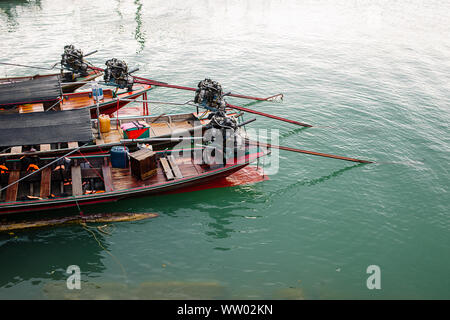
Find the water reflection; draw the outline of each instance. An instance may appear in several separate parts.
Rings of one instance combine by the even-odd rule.
[[[117,1],[117,5],[115,11],[118,14],[119,18],[119,34],[123,33],[124,29],[123,22],[123,15],[121,11],[121,0],[115,0]]]
[[[280,139],[283,139],[295,134],[302,132],[306,130],[310,129],[310,127],[300,127],[293,129],[285,133],[281,134],[280,135]]]
[[[312,186],[326,181],[339,176],[343,174],[345,172],[365,165],[367,164],[362,163],[358,163],[358,164],[346,167],[339,170],[333,172],[327,175],[322,176],[317,178],[301,180],[291,184],[286,187],[279,190],[278,190],[271,195],[271,197],[273,197],[277,194],[284,194],[289,190],[297,190],[296,187],[301,186]]]
[[[260,202],[264,202],[268,200],[264,193],[257,191],[253,186],[232,187],[222,198],[214,197],[214,209],[209,207],[203,212],[210,217],[211,221],[207,225],[210,229],[205,232],[206,235],[214,239],[223,239],[231,237],[232,233],[236,232],[233,225],[237,219],[245,219],[248,214],[252,211],[252,207],[244,204],[251,199],[252,199],[251,203]],[[228,250],[228,248],[221,248],[217,247],[218,250]],[[244,211],[246,215],[243,214]]]
[[[205,224],[207,227],[204,234],[214,239],[222,239],[229,238],[236,230],[232,227],[236,219],[245,219],[245,216],[252,212],[253,207],[256,203],[267,202],[268,198],[267,194],[256,189],[254,185],[244,185],[240,186],[214,189],[170,195],[162,195],[124,200],[113,204],[117,207],[124,208],[132,212],[134,208],[146,208],[150,212],[156,212],[162,216],[166,216],[174,218],[186,218],[192,210],[196,215],[201,213],[210,218]],[[250,205],[245,204],[251,199]]]
[[[0,278],[0,288],[8,288],[25,281],[29,281],[35,279],[66,280],[67,276],[66,271],[68,266],[75,264],[79,266],[83,273],[100,273],[106,269],[102,262],[103,254],[103,250],[92,236],[80,226],[65,226],[65,227],[42,229],[38,229],[31,231],[24,231],[7,234],[0,234],[0,255],[2,263]],[[108,246],[102,233],[96,232],[95,236],[107,250]]]
[[[352,169],[366,165],[367,164],[361,163],[351,166],[335,171],[328,175],[313,179],[309,179],[301,181],[298,182],[290,186],[306,185],[311,186],[326,181],[330,179],[341,175],[345,172]]]
[[[19,15],[16,9],[23,7],[35,7],[42,10],[41,4],[41,0],[36,0],[32,1],[28,0],[11,0],[7,1],[0,1],[0,17],[5,16],[6,18],[6,24],[9,32],[15,32],[19,24],[17,20]]]
[[[136,0],[133,2],[137,5],[136,10],[135,19],[136,23],[135,38],[140,45],[139,49],[137,50],[137,54],[138,53],[142,52],[145,46],[145,36],[146,36],[144,31],[141,31],[142,23],[141,10],[142,12],[142,4],[140,0]]]
[[[208,213],[209,216],[213,221],[207,224],[211,231],[206,231],[205,234],[215,239],[220,239],[229,238],[233,232],[236,232],[232,227],[232,222],[233,218],[240,217],[242,216],[234,214],[227,208],[218,208],[212,213],[210,210]]]

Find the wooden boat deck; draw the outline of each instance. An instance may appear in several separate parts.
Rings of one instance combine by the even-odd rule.
[[[90,194],[92,188],[86,189],[86,183],[91,183],[95,180],[95,185],[101,185],[101,188],[95,188],[97,192],[110,192],[155,185],[182,178],[194,177],[209,170],[207,168],[193,163],[193,159],[189,157],[173,160],[171,167],[179,173],[172,179],[168,179],[161,164],[161,160],[167,159],[162,153],[157,161],[157,173],[153,176],[143,181],[131,174],[131,168],[112,168],[108,156],[99,156],[89,157],[88,162],[81,159],[73,160],[69,171],[62,172],[54,166],[45,168],[40,172],[8,188],[0,197],[0,202],[11,202],[38,199],[42,200],[48,198],[51,194],[57,197],[72,196],[78,196]],[[23,170],[11,170],[9,174],[2,174],[0,177],[1,187],[14,182],[30,173]]]
[[[96,102],[91,92],[79,92],[81,93],[69,94],[64,94],[63,99],[60,105],[60,110],[68,110],[82,108],[86,106],[95,105]],[[101,104],[113,101],[113,93],[111,89],[106,89],[103,91],[104,99],[99,102]]]
[[[40,112],[44,112],[44,107],[42,103],[38,104],[32,104],[20,105],[19,108],[19,113],[25,113]]]
[[[114,190],[129,189],[138,187],[143,186],[148,186],[163,183],[169,181],[164,172],[161,162],[164,158],[158,160],[157,174],[152,177],[148,179],[143,181],[131,175],[131,169],[129,168],[124,169],[114,168],[111,169]],[[191,177],[198,175],[207,171],[199,165],[192,163],[189,158],[188,161],[179,158],[176,162],[180,171],[184,178]]]

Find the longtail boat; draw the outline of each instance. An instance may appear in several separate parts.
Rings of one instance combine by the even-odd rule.
[[[144,179],[136,175],[133,166],[126,168],[116,168],[112,166],[112,160],[109,155],[77,156],[66,156],[65,160],[70,159],[70,164],[62,168],[58,158],[40,158],[40,169],[31,174],[20,160],[8,160],[7,164],[11,168],[8,173],[0,173],[0,214],[8,214],[24,212],[31,212],[74,207],[79,209],[83,206],[92,205],[110,202],[131,197],[154,195],[185,188],[227,176],[245,167],[250,163],[265,155],[264,151],[258,147],[244,150],[241,156],[236,156],[229,159],[224,163],[203,163],[203,154],[207,148],[203,147],[190,149],[152,152],[152,157],[155,161],[154,173],[149,177]]]
[[[20,82],[33,80],[41,78],[53,79],[57,79],[61,81],[61,88],[63,93],[71,93],[85,85],[85,83],[94,80],[98,77],[103,75],[103,73],[99,71],[95,70],[90,70],[86,76],[82,76],[80,75],[76,77],[70,77],[71,73],[62,73],[46,74],[44,75],[38,74],[30,76],[12,77],[0,78],[0,85],[15,83]]]
[[[110,114],[114,113],[134,99],[146,94],[151,89],[151,85],[135,85],[131,91],[117,92],[110,89],[103,90],[103,98],[97,102],[91,91],[62,94],[60,80],[53,78],[38,78],[33,80],[7,84],[0,86],[0,113],[23,113],[45,111],[50,109],[55,110],[91,109],[91,116],[96,119],[97,113]]]
[[[89,120],[89,112],[85,110],[70,110],[72,111],[48,112],[41,112],[0,116],[0,157],[13,158],[19,158],[25,156],[55,156],[65,154],[79,147],[79,153],[88,154],[98,152],[108,152],[111,147],[124,145],[130,149],[137,148],[138,143],[144,143],[152,146],[153,150],[160,150],[172,147],[181,141],[178,137],[190,137],[195,131],[201,135],[210,122],[211,111],[206,111],[200,114],[195,113],[163,114],[156,116],[125,116],[107,119],[108,129],[99,133],[98,120]],[[123,130],[128,127],[132,128],[131,135]],[[237,117],[239,114],[229,113],[228,117]],[[47,125],[52,122],[52,126]]]

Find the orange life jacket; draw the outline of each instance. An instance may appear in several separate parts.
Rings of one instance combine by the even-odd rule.
[[[8,173],[9,169],[4,165],[0,165],[0,174]]]
[[[39,168],[38,166],[34,164],[30,164],[27,169],[27,172],[32,172],[40,169]]]

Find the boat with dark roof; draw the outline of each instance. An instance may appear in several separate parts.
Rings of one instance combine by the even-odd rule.
[[[144,144],[148,146],[152,146],[153,150],[160,150],[170,148],[183,141],[181,137],[186,138],[195,135],[201,136],[210,124],[212,112],[206,111],[200,114],[194,113],[164,114],[156,116],[123,116],[111,118],[106,117],[107,129],[102,131],[97,120],[90,119],[88,110],[74,110],[55,112],[40,112],[20,114],[8,114],[0,117],[0,157],[9,158],[15,158],[35,156],[44,157],[63,155],[77,148],[80,153],[88,154],[102,152],[108,152],[113,146],[126,146],[130,149],[136,149],[138,144]],[[226,116],[236,118],[241,115],[231,112]]]
[[[38,112],[54,110],[90,109],[92,118],[97,118],[97,113],[106,114],[111,114],[117,111],[138,97],[143,96],[146,98],[146,93],[151,89],[151,85],[140,84],[136,84],[129,90],[118,92],[118,90],[104,89],[102,96],[98,101],[91,91],[87,91],[63,94],[60,79],[49,77],[42,77],[33,80],[6,84],[0,86],[0,113],[21,113]]]

